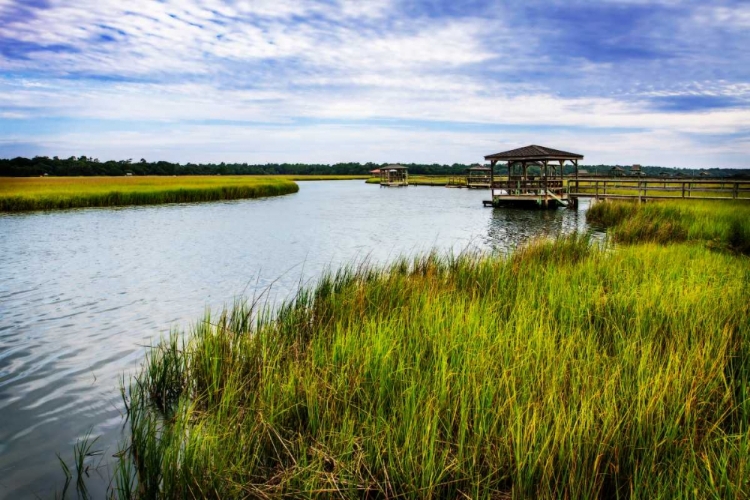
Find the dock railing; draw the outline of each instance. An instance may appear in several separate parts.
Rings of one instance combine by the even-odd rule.
[[[675,179],[653,178],[619,178],[610,179],[594,178],[567,178],[567,190],[570,197],[592,197],[598,199],[616,198],[644,200],[651,199],[709,199],[723,200],[732,199],[750,201],[750,180],[739,180],[719,178],[709,179]]]
[[[462,187],[466,186],[466,177],[461,175],[453,175],[448,178],[448,181],[447,186],[454,187]],[[429,176],[424,176],[427,177]]]
[[[465,183],[467,187],[472,188],[489,188],[491,181],[491,176],[488,174],[470,174],[465,177]]]
[[[564,181],[559,179],[542,179],[531,180],[513,179],[497,181],[492,183],[493,196],[503,196],[503,194],[496,193],[496,190],[503,190],[507,196],[537,196],[544,195],[545,191],[562,197],[566,192],[564,185]]]

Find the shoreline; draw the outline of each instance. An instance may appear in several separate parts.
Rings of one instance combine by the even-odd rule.
[[[12,213],[80,208],[114,207],[219,201],[279,196],[298,192],[300,186],[294,181],[351,180],[365,178],[361,176],[344,176],[291,175],[287,176],[185,176],[49,177],[0,177],[0,213]]]
[[[687,490],[700,496],[748,494],[743,470],[747,461],[750,395],[745,382],[750,375],[750,314],[746,279],[750,264],[743,252],[748,220],[733,205],[715,211],[712,205],[676,210],[671,204],[636,206],[609,201],[591,216],[610,229],[618,248],[597,248],[582,234],[528,244],[508,256],[486,255],[401,259],[384,267],[344,267],[325,276],[312,288],[304,288],[274,315],[237,306],[217,318],[205,317],[187,337],[167,339],[152,350],[125,395],[132,438],[117,475],[118,487],[140,496],[182,497],[210,490],[223,497],[309,495],[338,491],[345,499],[369,495],[419,497],[569,496],[573,498],[606,496],[673,497]]]

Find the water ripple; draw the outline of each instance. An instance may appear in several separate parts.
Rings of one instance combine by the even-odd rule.
[[[542,212],[485,209],[481,202],[486,192],[436,188],[382,189],[354,181],[305,183],[298,194],[274,199],[113,209],[91,209],[0,216],[0,380],[0,498],[52,497],[62,478],[57,453],[70,462],[75,441],[91,430],[109,460],[123,437],[122,405],[119,390],[122,376],[135,373],[146,348],[176,326],[184,328],[194,322],[206,308],[216,311],[243,293],[253,296],[272,284],[271,300],[289,297],[298,287],[326,269],[352,260],[382,262],[401,254],[439,249],[459,252],[468,248],[507,251],[522,240],[540,234],[555,234],[584,227],[582,213],[565,210]],[[105,472],[92,491],[95,497],[104,495],[108,478]]]

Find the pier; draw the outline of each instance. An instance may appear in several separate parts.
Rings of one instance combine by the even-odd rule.
[[[583,197],[593,198],[597,200],[612,199],[629,199],[641,201],[664,199],[717,200],[745,200],[750,201],[750,180],[738,180],[722,178],[708,179],[704,177],[700,179],[630,178],[619,177],[610,179],[596,178],[585,178],[567,179],[568,195],[571,200]]]
[[[409,186],[409,181],[408,168],[400,165],[390,165],[380,169],[379,173],[381,186],[393,187]]]
[[[465,187],[472,189],[486,189],[490,187],[492,178],[491,175],[491,168],[486,166],[476,165],[467,169],[467,174],[465,180]]]
[[[563,168],[566,162],[571,162],[575,169],[575,179],[578,179],[578,161],[584,159],[582,155],[531,144],[525,147],[485,156],[485,160],[490,161],[490,191],[491,199],[484,201],[485,206],[522,206],[545,208],[555,208],[559,206],[568,206],[578,201],[569,197],[566,181],[563,174]],[[507,169],[507,180],[496,180],[495,167],[500,162],[504,162]],[[530,174],[530,167],[539,174]]]

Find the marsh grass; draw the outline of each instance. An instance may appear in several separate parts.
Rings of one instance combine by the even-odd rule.
[[[74,455],[73,467],[75,474],[75,485],[78,498],[86,499],[91,498],[85,481],[90,477],[89,473],[92,469],[92,465],[89,462],[93,459],[101,456],[103,452],[93,448],[99,438],[98,437],[92,438],[90,429],[84,437],[78,440],[73,448]],[[65,476],[65,482],[61,497],[65,499],[74,475],[71,469],[58,453],[58,460]],[[127,469],[127,464],[118,468]]]
[[[186,337],[175,332],[152,350],[125,395],[131,434],[130,455],[122,458],[121,467],[134,467],[138,482],[118,494],[123,497],[210,498],[332,497],[345,498],[744,498],[750,495],[750,293],[750,267],[747,258],[688,244],[622,246],[615,251],[591,245],[585,236],[573,235],[558,240],[535,242],[506,257],[471,255],[402,259],[385,268],[347,267],[325,275],[274,311],[240,303],[217,317],[207,315]]]
[[[214,201],[275,196],[297,192],[299,188],[291,179],[275,177],[223,176],[184,176],[178,177],[146,176],[140,177],[66,177],[44,178],[0,178],[0,211],[8,212],[93,207],[97,207]]]
[[[645,241],[660,243],[691,241],[703,241],[716,248],[725,248],[739,253],[750,254],[750,204],[743,201],[736,202],[726,201],[670,201],[639,203],[624,201],[609,201],[596,203],[587,211],[587,221],[591,224],[606,228],[615,242],[624,243],[637,243]]]

